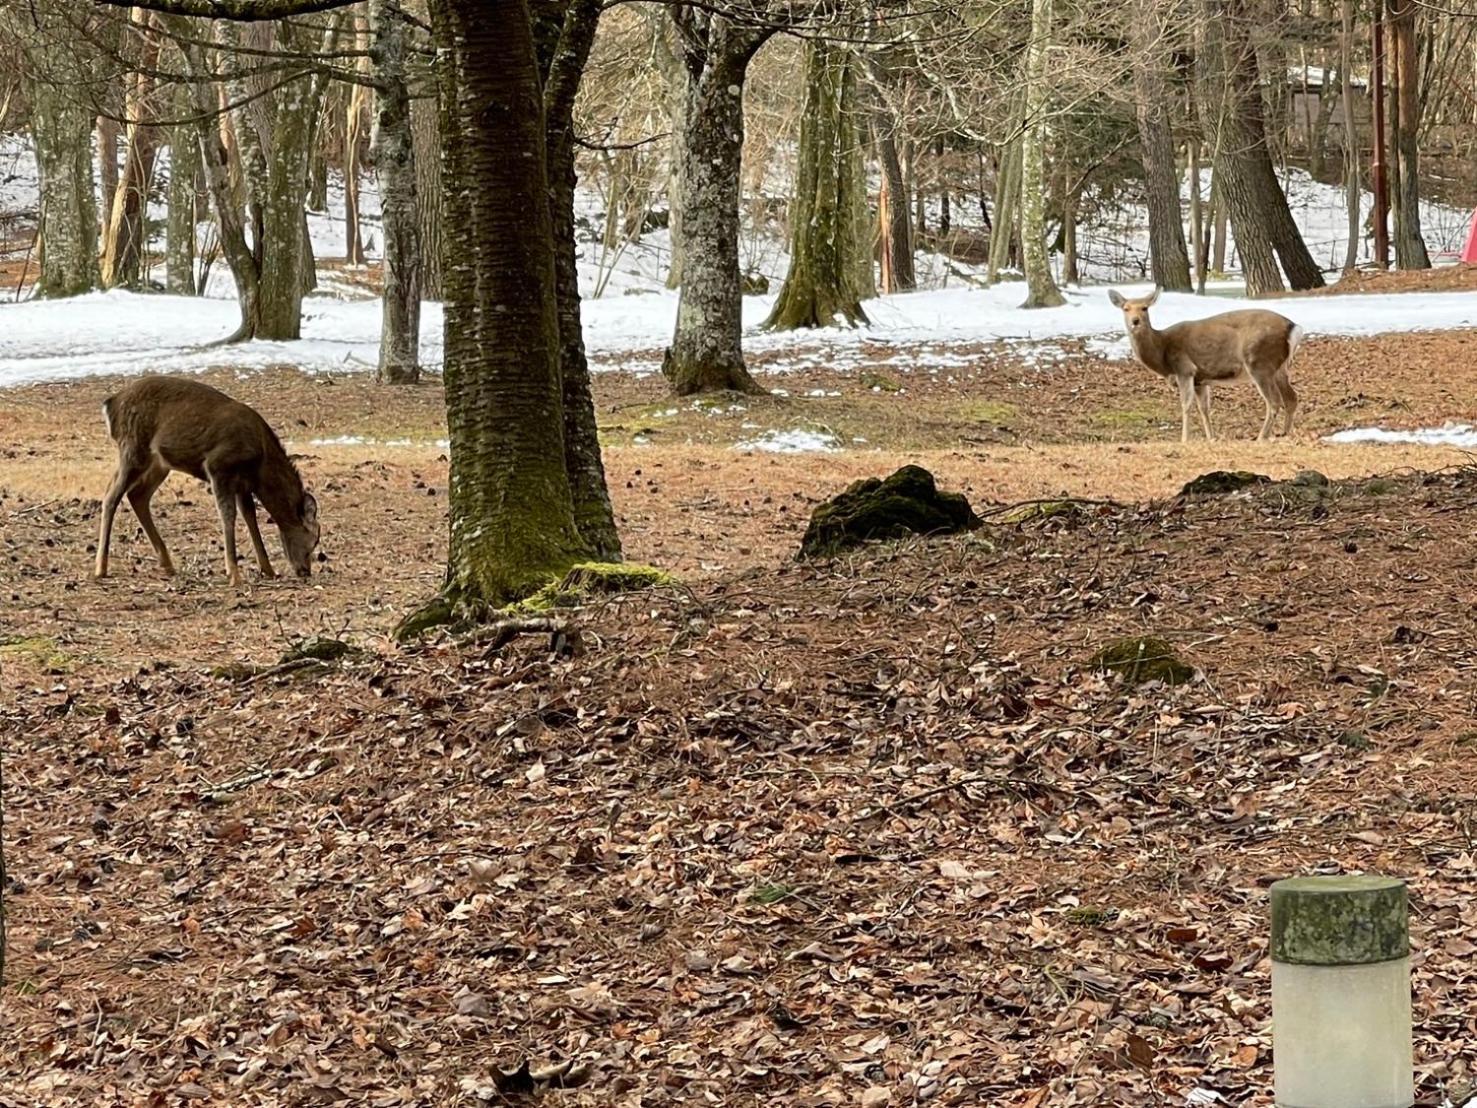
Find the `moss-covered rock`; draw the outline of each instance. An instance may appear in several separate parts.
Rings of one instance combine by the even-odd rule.
[[[843,492],[815,509],[801,544],[798,558],[829,557],[871,541],[897,539],[913,535],[950,534],[977,528],[982,524],[962,494],[939,492],[932,473],[918,466],[904,466],[885,479],[872,478],[857,482]]]
[[[1246,471],[1212,471],[1190,480],[1181,490],[1180,496],[1202,496],[1223,495],[1243,490],[1247,488],[1271,483],[1271,477]]]
[[[1177,656],[1165,640],[1152,636],[1133,636],[1112,641],[1095,653],[1089,662],[1093,668],[1103,672],[1121,675],[1128,684],[1135,685],[1152,681],[1158,681],[1170,686],[1189,683],[1195,676],[1195,669]]]
[[[1291,478],[1289,483],[1295,487],[1304,488],[1327,488],[1331,483],[1327,476],[1318,471],[1309,469],[1300,471]]]

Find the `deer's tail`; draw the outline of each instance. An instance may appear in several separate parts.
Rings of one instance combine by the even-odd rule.
[[[104,421],[110,438],[116,439],[114,427],[116,396],[109,396],[101,404]]]

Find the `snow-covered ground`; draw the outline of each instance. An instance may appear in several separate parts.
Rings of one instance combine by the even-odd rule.
[[[315,296],[306,300],[302,340],[294,343],[260,342],[209,348],[204,345],[231,333],[238,319],[234,301],[112,291],[66,300],[0,304],[0,386],[108,374],[199,371],[211,367],[259,368],[285,364],[313,371],[369,370],[376,364],[380,309],[378,301]],[[1120,315],[1102,289],[1068,289],[1065,307],[1032,311],[1018,309],[1024,288],[1014,284],[984,289],[953,288],[882,297],[867,304],[872,327],[772,334],[757,330],[772,304],[773,296],[745,298],[746,347],[752,351],[791,352],[768,367],[773,373],[817,364],[843,370],[861,365],[864,345],[897,347],[896,353],[879,359],[902,367],[943,368],[965,364],[970,346],[999,341],[1024,344],[1037,362],[1055,360],[1051,340],[1084,339],[1106,356],[1127,356]],[[1364,335],[1477,327],[1477,297],[1468,292],[1299,298],[1274,305],[1302,325],[1310,335]],[[600,368],[656,372],[653,354],[670,340],[678,304],[675,293],[652,293],[587,301],[584,307],[586,341]],[[1242,302],[1235,298],[1164,294],[1153,315],[1160,326],[1225,310]],[[441,306],[427,303],[423,317],[422,352],[427,365],[438,365],[441,358]],[[1147,292],[1148,285],[1124,285],[1129,295]],[[873,348],[866,357],[876,363],[880,354]]]
[[[1452,422],[1439,427],[1400,431],[1368,427],[1347,429],[1327,436],[1327,441],[1337,443],[1366,443],[1409,444],[1451,447],[1463,449],[1477,448],[1477,429],[1470,424]]]
[[[205,298],[112,291],[61,301],[0,302],[0,386],[104,374],[199,371],[211,366],[246,370],[287,364],[312,371],[370,369],[376,364],[381,305],[362,291],[334,280],[305,302],[302,341],[207,346],[233,331],[238,320],[228,273],[217,263]],[[958,276],[969,268],[920,254],[921,271],[938,274],[930,289],[868,301],[871,327],[777,334],[757,330],[773,304],[773,294],[744,299],[747,349],[781,354],[767,368],[774,373],[818,364],[845,371],[866,358],[907,368],[944,369],[966,363],[970,346],[999,341],[1015,343],[1037,364],[1048,364],[1063,355],[1055,340],[1083,339],[1103,354],[1126,355],[1120,317],[1101,288],[1067,289],[1065,307],[1033,311],[1019,310],[1024,287],[1008,283],[986,289]],[[670,253],[667,231],[648,232],[636,242],[608,249],[600,242],[602,199],[587,189],[578,198],[584,230],[580,261],[587,345],[601,367],[656,372],[656,352],[670,342],[678,298],[662,286]],[[1468,293],[1347,296],[1290,300],[1275,305],[1313,334],[1346,335],[1477,327],[1477,298]],[[0,136],[0,214],[36,204],[34,162],[24,141]],[[1290,189],[1294,208],[1310,235],[1342,233],[1342,193],[1303,177]],[[1166,294],[1153,315],[1160,326],[1237,306],[1236,284],[1214,286],[1212,299]],[[310,215],[310,230],[319,255],[343,254],[343,189],[336,182],[327,213]],[[749,228],[743,238],[745,265],[781,277],[787,260],[774,237]],[[428,303],[423,314],[422,353],[426,365],[438,366],[442,356],[440,304]],[[379,252],[378,199],[370,180],[361,191],[365,232],[371,254]],[[1118,286],[1131,295],[1148,289],[1143,282]],[[1431,237],[1443,225],[1432,208]],[[876,345],[897,347],[895,353],[877,352]]]

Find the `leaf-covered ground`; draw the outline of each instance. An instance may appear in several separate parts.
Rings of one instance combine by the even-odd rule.
[[[263,588],[230,606],[204,581],[67,586],[93,523],[88,505],[0,506],[11,544],[7,586],[43,629],[78,623],[88,651],[121,635],[130,601],[161,660],[139,664],[138,642],[103,660],[52,634],[11,644],[3,713],[11,947],[0,1032],[0,1098],[28,1105],[570,1104],[1013,1105],[1269,1104],[1271,1072],[1266,886],[1289,873],[1371,869],[1412,880],[1419,1088],[1428,1102],[1468,1095],[1477,996],[1473,758],[1477,753],[1477,557],[1470,542],[1477,474],[1464,469],[1307,489],[1275,484],[1228,497],[1080,508],[1013,521],[1002,512],[971,536],[872,549],[836,562],[795,565],[775,540],[745,569],[690,573],[687,587],[620,597],[571,612],[584,652],[554,656],[547,636],[525,636],[498,650],[436,642],[405,652],[355,630],[356,653],[321,665],[212,674],[221,659],[277,660],[265,631],[244,651],[231,629],[293,614],[289,594]],[[1150,632],[1168,638],[1203,675],[1190,686],[1126,688],[1085,665],[1109,637]],[[391,529],[413,523],[433,543],[428,513],[379,509]],[[649,557],[661,529],[636,527],[636,548]],[[171,612],[194,652],[167,648]],[[346,607],[320,621],[388,622]],[[100,594],[112,629],[85,626]],[[414,591],[388,562],[386,593]],[[367,553],[342,572],[371,573]]]

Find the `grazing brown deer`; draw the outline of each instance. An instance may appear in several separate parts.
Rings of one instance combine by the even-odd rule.
[[[198,381],[150,375],[129,384],[102,403],[105,422],[119,452],[118,470],[103,502],[94,576],[107,577],[112,526],[119,501],[126,494],[167,575],[175,570],[150,512],[150,499],[171,471],[180,471],[210,484],[220,514],[229,580],[233,586],[241,583],[235,543],[236,510],[244,517],[262,575],[275,577],[257,522],[254,502],[259,500],[279,529],[286,559],[300,578],[309,576],[311,557],[320,535],[315,498],[305,491],[302,480],[275,433],[255,410]]]
[[[1213,438],[1210,420],[1211,385],[1248,376],[1266,403],[1266,415],[1257,440],[1267,440],[1279,409],[1284,417],[1281,435],[1290,435],[1298,399],[1288,377],[1288,368],[1304,333],[1301,327],[1278,313],[1261,309],[1238,310],[1173,325],[1161,331],[1151,325],[1148,312],[1160,296],[1158,287],[1147,298],[1129,299],[1112,289],[1109,299],[1123,311],[1126,329],[1137,361],[1157,374],[1174,379],[1179,389],[1182,414],[1182,442],[1189,442],[1191,408],[1197,412],[1207,440]]]

